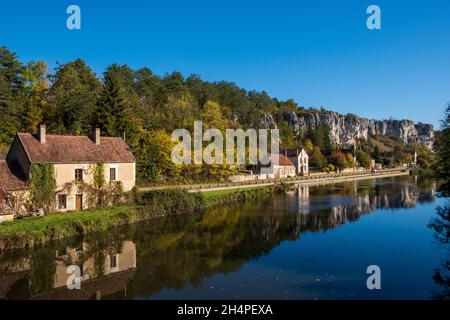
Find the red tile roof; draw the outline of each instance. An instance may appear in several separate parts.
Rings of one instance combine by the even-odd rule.
[[[99,145],[95,144],[89,137],[85,136],[46,135],[46,143],[42,145],[36,137],[28,133],[18,133],[18,136],[29,158],[32,163],[85,163],[106,162],[115,163],[124,162],[126,163],[135,162],[135,158],[122,138],[115,137],[101,137]]]
[[[0,190],[7,191],[14,191],[23,190],[27,189],[26,183],[15,176],[10,170],[5,160],[0,160]]]
[[[286,157],[284,155],[278,154],[273,154],[270,156],[270,160],[273,162],[276,162],[278,157],[278,165],[281,166],[294,166],[292,162]]]

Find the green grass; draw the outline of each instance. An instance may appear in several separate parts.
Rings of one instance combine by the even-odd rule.
[[[202,192],[204,198],[206,202],[209,202],[224,199],[224,198],[234,194],[241,193],[246,191],[250,191],[266,189],[269,187],[265,186],[259,186],[257,187],[253,187],[234,189],[226,189],[222,190],[206,191]]]
[[[32,232],[38,230],[52,229],[52,228],[70,223],[75,223],[79,222],[81,223],[89,221],[101,223],[105,218],[112,218],[116,216],[129,211],[137,207],[138,206],[120,206],[115,208],[95,209],[78,212],[76,211],[64,213],[52,213],[42,217],[29,217],[13,221],[3,222],[0,226],[0,236],[14,232]]]
[[[246,201],[261,196],[265,196],[275,193],[273,188],[260,186],[248,188],[222,190],[199,193],[189,193],[185,190],[179,189],[166,189],[140,193],[136,195],[136,204],[119,206],[112,208],[93,209],[80,212],[54,213],[41,217],[31,217],[8,222],[0,223],[0,251],[11,249],[33,247],[46,243],[46,242],[94,232],[104,231],[117,226],[126,225],[163,216],[190,213],[219,204],[228,204]]]
[[[12,248],[21,248],[32,247],[49,241],[92,232],[102,231],[112,227],[139,221],[139,206],[135,205],[129,205],[112,208],[98,209],[94,209],[81,212],[54,213],[43,217],[31,217],[8,222],[3,222],[0,226],[0,250]]]

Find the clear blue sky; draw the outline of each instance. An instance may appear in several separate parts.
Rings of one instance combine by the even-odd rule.
[[[320,106],[343,113],[351,112],[366,117],[381,119],[392,117],[401,119],[406,118],[438,125],[446,104],[450,99],[450,0],[414,1],[410,0],[274,1],[246,1],[242,0],[208,1],[183,0],[139,1],[74,0],[36,1],[15,0],[0,2],[0,45],[5,45],[17,53],[22,61],[43,60],[53,67],[57,61],[64,62],[81,57],[99,74],[111,63],[127,64],[134,68],[148,66],[159,75],[179,69],[183,74],[198,73],[207,81],[224,80],[233,81],[247,89],[265,90],[271,95],[281,99],[294,98],[303,106]],[[66,7],[71,4],[80,5],[82,13],[82,31],[69,31],[66,27]],[[366,8],[371,4],[380,5],[382,12],[382,30],[369,31],[366,27]]]

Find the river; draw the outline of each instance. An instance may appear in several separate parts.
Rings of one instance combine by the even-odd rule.
[[[286,194],[234,206],[215,208],[195,214],[159,219],[102,233],[52,243],[35,249],[10,251],[0,254],[0,299],[426,299],[449,298],[448,278],[449,248],[445,241],[445,230],[439,227],[438,210],[448,210],[448,199],[437,197],[435,182],[407,176],[349,182],[315,187],[298,187]],[[379,266],[381,289],[369,290],[366,283],[369,275],[366,268],[371,265]],[[67,280],[72,274],[66,268],[71,265],[78,266],[81,289],[68,290]]]

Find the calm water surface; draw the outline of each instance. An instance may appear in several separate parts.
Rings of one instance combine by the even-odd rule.
[[[449,231],[429,227],[440,207],[448,209],[448,199],[436,198],[436,186],[434,182],[406,177],[344,183],[317,187],[299,187],[288,194],[228,208],[217,208],[194,215],[155,220],[148,223],[55,243],[33,250],[8,252],[0,255],[0,299],[296,299],[420,299],[449,298],[448,277],[449,247],[438,240]],[[376,264],[381,268],[381,290],[370,291],[366,288],[367,266]],[[68,265],[79,265],[82,271],[81,290],[68,290],[66,286]]]

